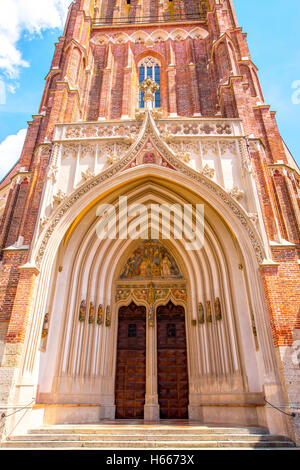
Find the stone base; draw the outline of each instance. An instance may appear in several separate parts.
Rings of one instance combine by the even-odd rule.
[[[160,409],[159,405],[149,404],[148,404],[144,406],[144,420],[147,421],[159,421],[160,417]]]
[[[240,426],[259,426],[261,425],[259,416],[257,412],[257,408],[254,406],[207,406],[205,405],[200,407],[202,416],[203,424],[222,425],[231,426],[229,425]]]
[[[114,405],[101,405],[100,412],[100,419],[103,420],[114,420],[115,418],[116,410],[116,406]]]
[[[44,405],[40,404],[33,407],[31,418],[31,427],[35,427],[46,424],[52,425],[55,424],[98,424],[102,416],[103,411],[100,405],[77,404],[49,405]]]
[[[200,406],[196,404],[192,404],[188,406],[188,412],[189,420],[193,421],[202,422],[203,420],[203,415]]]

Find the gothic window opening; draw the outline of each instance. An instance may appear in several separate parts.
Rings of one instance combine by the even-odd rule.
[[[147,57],[141,61],[139,65],[139,84],[141,84],[146,78],[150,77],[159,85],[159,89],[155,93],[155,99],[154,108],[160,108],[161,106],[160,73],[161,66],[159,61],[152,57]],[[144,93],[139,90],[139,108],[145,108],[144,97]]]

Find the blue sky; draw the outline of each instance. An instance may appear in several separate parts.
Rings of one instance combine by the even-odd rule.
[[[0,179],[14,163],[22,145],[28,120],[37,113],[43,90],[45,77],[49,70],[54,50],[54,44],[61,33],[65,12],[71,0],[25,0],[9,0],[6,6],[2,6],[7,14],[7,18],[0,20],[0,75]],[[258,68],[266,103],[271,105],[271,109],[276,110],[279,129],[285,141],[298,163],[300,163],[300,141],[299,137],[300,107],[300,0],[290,0],[288,9],[281,0],[234,0],[239,24],[248,35],[248,41],[252,58]],[[22,1],[22,9],[17,8]],[[294,105],[292,98],[294,93]]]

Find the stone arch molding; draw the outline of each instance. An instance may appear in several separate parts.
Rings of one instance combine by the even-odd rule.
[[[209,34],[207,30],[201,27],[196,27],[191,30],[189,30],[182,28],[177,28],[170,31],[169,33],[164,30],[155,30],[150,34],[144,31],[142,32],[137,31],[131,34],[110,34],[98,33],[93,36],[90,43],[97,45],[105,45],[111,42],[112,44],[119,43],[125,43],[129,42],[136,43],[141,43],[139,42],[147,43],[164,42],[170,39],[176,39],[184,40],[189,37],[195,40],[202,40],[208,37]]]
[[[84,207],[92,203],[99,195],[99,189],[103,192],[116,186],[146,175],[158,176],[166,180],[177,181],[180,186],[190,188],[215,208],[233,232],[242,246],[254,254],[258,264],[262,263],[266,256],[264,245],[259,233],[244,208],[229,194],[219,185],[208,178],[192,169],[177,158],[172,150],[160,135],[151,113],[147,111],[138,137],[121,160],[103,172],[83,184],[69,196],[65,198],[53,213],[39,234],[37,226],[33,247],[30,258],[30,264],[41,267],[45,254],[55,250],[71,224]],[[163,156],[163,162],[160,158],[160,165],[150,164],[141,164],[131,168],[130,164],[146,149],[150,141],[155,152]],[[51,160],[50,167],[56,164],[54,153]]]

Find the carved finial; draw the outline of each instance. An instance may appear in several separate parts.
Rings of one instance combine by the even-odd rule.
[[[155,100],[155,93],[158,89],[159,91],[159,86],[152,78],[148,77],[140,84],[139,88],[144,94],[144,100],[146,108],[147,109],[152,109],[153,107],[152,105]]]

